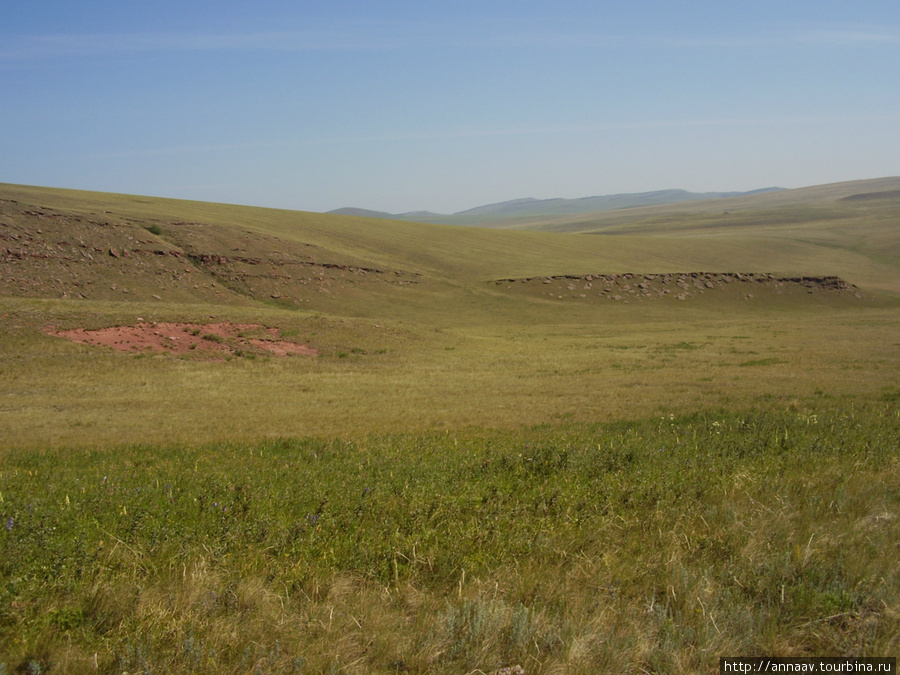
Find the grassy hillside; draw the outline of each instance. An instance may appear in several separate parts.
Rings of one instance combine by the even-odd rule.
[[[493,673],[518,665],[527,673],[717,672],[717,656],[740,654],[896,655],[900,649],[900,581],[896,564],[900,403],[900,292],[895,179],[740,198],[722,214],[722,201],[595,215],[588,219],[537,223],[529,230],[480,229],[8,185],[0,190],[0,672]],[[59,337],[70,329],[107,340],[101,345]],[[156,337],[153,345],[126,342],[133,333]]]
[[[811,264],[820,256],[827,258],[827,250],[834,256],[827,263],[836,271],[838,267],[866,283],[880,288],[897,290],[892,281],[900,261],[900,240],[898,236],[897,217],[900,212],[900,177],[850,182],[712,201],[600,213],[579,217],[560,217],[522,222],[519,226],[548,231],[613,235],[639,235],[655,237],[687,237],[705,242],[709,239],[740,241],[744,236],[792,247]]]
[[[893,219],[897,200],[854,202],[836,201],[836,196],[868,190],[861,185],[839,191],[787,191],[740,199],[726,218],[718,206],[684,211],[673,205],[666,210],[628,210],[625,216],[596,215],[592,220],[553,225],[562,229],[618,235],[599,238],[562,236],[541,232],[507,232],[202,203],[11,186],[3,187],[6,209],[34,231],[54,220],[71,232],[74,216],[83,220],[79,227],[96,224],[82,248],[106,250],[130,236],[147,249],[188,252],[200,255],[255,258],[274,251],[298,261],[323,265],[364,267],[386,272],[425,275],[420,281],[453,286],[468,285],[499,278],[540,275],[624,272],[737,271],[773,272],[780,274],[837,274],[856,284],[895,290],[898,238]],[[38,247],[48,235],[30,235]],[[41,205],[48,214],[30,217],[23,211],[41,212]],[[44,271],[26,272],[23,276],[40,276]],[[336,302],[333,309],[341,312],[344,302]]]
[[[545,422],[563,417],[611,419],[719,406],[889,391],[896,385],[898,273],[885,214],[889,199],[847,225],[848,211],[874,202],[834,201],[834,189],[822,189],[828,199],[814,206],[833,218],[774,225],[770,213],[747,210],[743,218],[766,221],[736,228],[701,226],[697,213],[671,215],[694,225],[643,233],[601,236],[459,228],[108,194],[7,186],[0,190],[0,234],[5,255],[0,276],[3,409],[0,430],[7,443],[90,443],[290,434],[342,434]],[[109,349],[73,344],[48,334],[48,328],[96,328],[140,321],[227,321],[268,325],[319,350],[319,359],[237,359],[224,364],[148,354],[124,355]],[[672,281],[673,294],[654,296],[622,279],[609,292],[589,274],[717,271],[840,276],[857,288],[845,293],[814,292],[800,285],[720,284],[708,289],[694,278],[687,294]],[[495,282],[529,277],[532,283]],[[758,199],[789,199],[781,192]]]

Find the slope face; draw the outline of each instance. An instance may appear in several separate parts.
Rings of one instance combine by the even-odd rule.
[[[11,296],[102,299],[107,300],[150,300],[165,288],[167,297],[177,301],[234,302],[238,298],[224,288],[217,288],[195,268],[183,252],[134,222],[117,221],[23,204],[9,199],[0,202],[0,252],[4,262],[0,279],[0,294]]]
[[[0,254],[4,263],[0,277],[0,295],[30,297],[128,301],[206,302],[239,305],[254,301],[274,301],[289,306],[319,306],[319,298],[340,289],[413,283],[417,274],[361,266],[321,247],[238,228],[175,220],[163,223],[80,214],[46,207],[37,207],[7,199],[0,201]]]

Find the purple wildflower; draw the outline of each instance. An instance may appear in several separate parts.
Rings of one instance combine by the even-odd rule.
[[[14,524],[14,520],[12,516],[10,516],[6,525],[7,532],[12,530]]]

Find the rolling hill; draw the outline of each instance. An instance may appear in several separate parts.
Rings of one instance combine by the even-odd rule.
[[[746,196],[782,190],[779,188],[765,188],[748,192],[722,192],[696,193],[675,189],[636,193],[630,193],[572,199],[555,198],[551,199],[524,198],[476,207],[452,214],[441,214],[428,211],[416,211],[397,214],[350,207],[329,211],[335,215],[346,215],[445,224],[500,227],[509,226],[512,219],[526,219],[535,217],[580,214],[674,203],[711,200],[739,196]]]
[[[518,230],[460,227],[353,216],[344,216],[8,185],[0,186],[3,269],[0,293],[13,296],[107,300],[150,300],[238,305],[257,302],[369,317],[404,307],[414,314],[431,311],[435,295],[496,297],[497,289],[487,284],[493,280],[592,274],[718,272],[771,273],[780,276],[836,276],[869,290],[900,292],[900,237],[895,223],[900,199],[891,189],[900,179],[885,179],[710,200],[545,219]]]
[[[520,229],[465,227],[0,184],[0,402],[0,438],[13,445],[26,442],[71,443],[232,437],[241,435],[362,433],[466,425],[538,424],[559,415],[605,420],[670,409],[691,410],[729,399],[749,404],[764,396],[812,396],[815,390],[847,395],[896,382],[895,341],[900,284],[897,178],[547,219]],[[118,339],[149,338],[172,348],[152,358],[153,350],[123,357],[94,345],[84,331],[122,327]],[[200,345],[228,344],[233,364],[203,363],[200,349],[180,355],[175,345]],[[271,361],[279,340],[293,341],[319,356]],[[78,335],[86,339],[69,345],[62,335]],[[760,365],[750,378],[743,364]]]
[[[524,672],[714,672],[719,656],[745,653],[875,655],[896,654],[900,613],[896,559],[900,505],[897,443],[900,393],[900,179],[881,179],[788,191],[588,213],[504,218],[507,227],[467,227],[0,184],[0,577],[0,672]]]

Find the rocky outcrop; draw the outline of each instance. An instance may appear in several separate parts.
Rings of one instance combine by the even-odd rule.
[[[855,286],[836,276],[780,276],[768,273],[728,272],[687,272],[683,273],[625,273],[573,275],[558,275],[542,277],[511,278],[495,280],[493,284],[510,288],[543,287],[541,294],[557,297],[604,297],[613,300],[646,299],[670,297],[680,300],[686,300],[691,297],[728,288],[740,290],[748,300],[753,297],[753,289],[769,288],[778,293],[801,290],[810,293],[821,292],[858,294]]]

